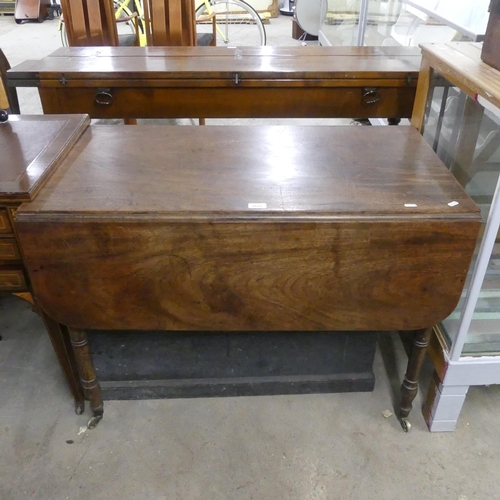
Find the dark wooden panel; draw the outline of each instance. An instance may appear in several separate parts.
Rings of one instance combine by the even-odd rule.
[[[231,396],[363,391],[374,390],[373,363],[377,339],[377,334],[373,332],[316,332],[313,336],[308,332],[189,332],[143,332],[97,331],[87,331],[94,364],[99,377],[104,399],[144,399],[159,398]]]
[[[267,87],[241,87],[211,88],[207,87],[195,88],[111,88],[112,105],[101,105],[97,103],[99,90],[95,88],[73,87],[47,87],[39,89],[45,113],[87,113],[93,118],[196,118],[202,113],[205,118],[280,118],[326,118],[330,117],[341,118],[411,117],[416,88],[408,86],[376,87],[378,101],[372,104],[365,104],[363,98],[364,90],[359,87],[309,87],[283,88],[279,86],[271,87],[272,83]],[[372,87],[380,82],[367,81],[366,85]]]
[[[492,1],[490,5],[490,14],[483,45],[481,53],[481,58],[485,63],[490,65],[495,69],[500,70],[500,57],[498,52],[498,48],[500,44],[500,5],[498,1]]]

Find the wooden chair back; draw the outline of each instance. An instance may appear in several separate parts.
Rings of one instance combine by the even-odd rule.
[[[0,109],[9,109],[11,113],[16,114],[20,114],[19,104],[16,89],[13,87],[8,87],[6,82],[7,80],[7,72],[10,68],[10,65],[6,57],[0,48],[0,91],[1,95],[0,104]]]
[[[113,0],[61,0],[61,5],[68,38],[68,42],[70,46],[118,46],[119,42],[114,9]]]
[[[144,0],[144,13],[146,28],[147,40],[147,44],[157,46],[197,46],[194,0]]]

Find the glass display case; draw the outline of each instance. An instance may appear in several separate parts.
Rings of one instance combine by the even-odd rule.
[[[431,351],[435,372],[424,409],[424,414],[431,431],[449,431],[454,429],[469,386],[500,383],[500,170],[500,72],[482,62],[480,58],[481,44],[464,42],[450,42],[442,45],[422,45],[423,57],[412,122],[480,208],[483,226],[460,301],[453,312],[440,324],[436,326]]]
[[[484,36],[489,16],[488,11],[490,0],[404,0],[404,5],[406,9],[418,15],[424,15],[434,20],[434,24],[440,23],[454,30],[468,39],[474,41],[479,41]]]
[[[400,46],[416,46],[424,42],[441,43],[452,40],[480,41],[484,36],[488,19],[489,0],[320,0],[323,4],[321,12],[319,39],[321,45],[334,46],[350,45],[383,46],[391,45]]]
[[[321,13],[319,39],[320,45],[331,46],[377,46],[384,45],[384,40],[390,37],[391,28],[397,21],[401,10],[402,0],[322,0],[323,6]]]

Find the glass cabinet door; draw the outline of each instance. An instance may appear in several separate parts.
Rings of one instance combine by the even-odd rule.
[[[498,235],[498,210],[494,205],[500,205],[498,194],[498,184],[500,173],[500,110],[484,103],[479,103],[435,72],[432,72],[430,89],[422,131],[424,137],[459,182],[480,208],[483,224],[461,300],[455,310],[439,327],[449,347],[466,332],[465,343],[460,355],[500,354],[500,239]]]

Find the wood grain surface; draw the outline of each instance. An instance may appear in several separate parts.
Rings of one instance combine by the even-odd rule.
[[[378,330],[423,328],[444,319],[454,308],[460,295],[480,225],[478,209],[416,131],[410,128],[312,127],[141,127],[98,127],[90,128],[32,203],[21,206],[16,221],[31,279],[42,308],[55,320],[74,328],[196,330]]]
[[[291,223],[191,223],[187,217],[185,223],[149,223],[145,215],[144,221],[100,222],[19,222],[20,235],[34,289],[42,308],[58,322],[75,327],[102,329],[215,330],[366,330],[414,329],[439,322],[452,312],[460,296],[474,246],[479,221],[426,221]]]
[[[180,78],[199,79],[233,78],[235,71],[243,77],[280,79],[331,78],[354,78],[403,79],[409,74],[416,81],[420,64],[420,49],[411,47],[309,47],[243,47],[238,49],[241,53],[241,59],[235,56],[236,48],[208,47],[79,47],[62,48],[41,60],[26,61],[8,71],[10,83],[17,85],[16,81],[30,79],[33,86],[46,85],[45,81],[56,80],[63,74],[67,81],[86,79],[114,79],[125,77],[137,80],[172,79]]]

